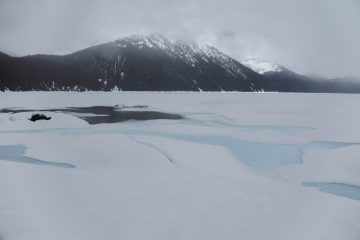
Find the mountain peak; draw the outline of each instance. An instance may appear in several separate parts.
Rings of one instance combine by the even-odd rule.
[[[140,48],[140,49],[144,47],[153,48],[158,48],[162,49],[167,48],[171,46],[172,42],[167,39],[163,36],[159,34],[152,34],[150,35],[132,35],[116,40],[115,43],[120,47],[126,47],[131,46]]]
[[[176,41],[169,40],[163,36],[159,34],[153,34],[149,35],[132,35],[116,40],[115,43],[118,47],[122,48],[126,48],[130,47],[140,51],[144,49],[151,49],[155,51],[160,51],[165,54],[172,59],[180,60],[184,62],[193,67],[194,67],[201,62],[216,62],[216,64],[221,64],[223,68],[227,70],[231,74],[237,74],[242,72],[238,65],[233,61],[233,59],[216,48],[212,46],[205,44],[199,44],[195,42],[191,41],[178,40]]]
[[[281,72],[283,69],[283,67],[275,63],[270,62],[262,59],[258,59],[253,57],[248,57],[241,63],[243,64],[259,74],[263,74],[267,72]]]
[[[205,44],[198,44],[197,42],[191,41],[180,40],[172,41],[160,34],[152,34],[148,35],[130,35],[116,40],[115,43],[121,47],[136,46],[140,48],[144,47],[165,49],[169,49],[175,51],[175,49],[185,48],[189,51],[201,52],[205,52],[214,54],[214,52],[220,52],[219,50],[212,46]]]

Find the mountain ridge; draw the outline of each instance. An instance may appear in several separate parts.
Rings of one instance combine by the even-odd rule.
[[[304,78],[304,84],[299,80],[303,78],[285,71],[287,78],[292,76],[295,80],[285,80],[284,71],[276,71],[271,74],[267,72],[260,74],[212,46],[182,41],[171,41],[158,34],[146,35],[133,35],[110,42],[90,47],[65,55],[49,55],[43,54],[20,57],[13,57],[0,53],[0,90],[25,91],[35,90],[52,91],[84,91],[88,90],[101,91],[121,90],[128,91],[242,91],[246,92],[263,91],[280,91],[311,92],[313,88],[306,86],[312,83],[313,79]],[[316,86],[315,90],[320,92],[329,91],[329,89]],[[294,87],[287,86],[295,81]],[[360,84],[356,91],[360,92]],[[344,87],[339,89],[344,92]]]

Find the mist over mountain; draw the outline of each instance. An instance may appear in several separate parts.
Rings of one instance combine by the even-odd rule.
[[[254,60],[241,63],[212,46],[198,44],[193,42],[171,41],[160,35],[153,34],[148,36],[140,35],[134,35],[111,42],[84,49],[67,55],[34,55],[22,57],[12,57],[0,52],[0,90],[23,91],[37,90],[48,91],[84,91],[88,90],[101,91],[121,90],[128,91],[243,91],[247,92],[262,91],[295,92],[360,92],[360,83],[335,79],[329,80],[300,75],[284,67],[261,60]]]

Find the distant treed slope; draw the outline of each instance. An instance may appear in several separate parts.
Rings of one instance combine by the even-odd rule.
[[[271,86],[277,91],[282,92],[298,92],[337,93],[335,92],[344,93],[360,93],[360,80],[353,79],[347,78],[339,78],[329,79],[318,77],[313,77],[299,74],[292,71],[288,69],[283,66],[263,60],[259,59],[250,58],[243,61],[244,65],[263,75]]]
[[[280,72],[268,72],[263,74],[266,79],[274,84],[274,86],[282,92],[303,92],[326,93],[360,93],[360,82],[353,79],[330,79],[311,77],[298,74],[286,69]]]
[[[95,90],[90,83],[91,76],[79,71],[63,61],[62,57],[56,56],[34,55],[36,56],[31,56],[15,58],[4,56],[0,56],[0,90],[4,90],[6,89],[16,91],[43,90],[82,90],[91,89]]]

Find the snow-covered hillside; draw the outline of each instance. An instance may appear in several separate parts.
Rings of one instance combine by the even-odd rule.
[[[156,49],[160,50],[166,53],[169,57],[174,59],[183,61],[195,68],[200,68],[203,62],[207,63],[211,62],[219,66],[224,69],[230,74],[234,76],[238,76],[239,74],[245,78],[247,78],[246,74],[242,72],[242,66],[236,61],[229,56],[220,51],[216,48],[212,46],[205,44],[200,44],[193,42],[176,41],[172,41],[167,39],[161,35],[153,34],[148,36],[144,35],[132,35],[116,41],[115,42],[119,47],[124,48],[131,46],[141,49],[147,48]]]
[[[180,240],[184,239],[209,240],[225,239],[280,240],[328,239],[358,240],[360,236],[360,142],[359,115],[355,110],[360,96],[336,94],[204,93],[119,92],[105,93],[87,92],[83,93],[47,92],[15,93],[1,93],[0,135],[0,238],[4,240],[26,240],[133,239]],[[99,112],[89,113],[76,113],[59,111],[66,107],[113,106],[121,106],[128,111],[155,111],[181,114],[185,119],[137,121],[90,125],[80,117],[99,116]],[[29,122],[31,113],[19,109],[47,109],[43,113],[53,118],[48,121]]]
[[[282,66],[278,65],[279,64],[273,63],[262,59],[252,58],[254,57],[251,57],[247,58],[243,61],[240,62],[254,71],[260,74],[263,74],[267,72],[281,72],[282,70]]]

